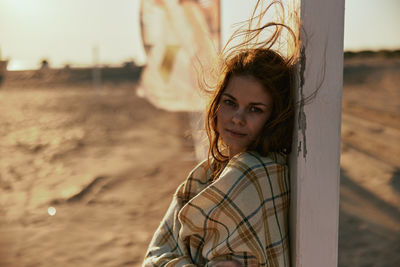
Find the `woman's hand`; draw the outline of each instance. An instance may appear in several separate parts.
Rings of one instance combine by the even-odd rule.
[[[220,261],[212,265],[212,267],[243,267],[243,265],[236,261]]]

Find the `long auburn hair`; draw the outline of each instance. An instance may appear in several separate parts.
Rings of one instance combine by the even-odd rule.
[[[294,99],[295,75],[295,67],[297,62],[300,43],[297,29],[293,30],[282,22],[270,22],[252,29],[253,20],[257,18],[259,23],[272,5],[278,4],[284,13],[282,2],[275,1],[266,8],[261,11],[259,15],[255,15],[257,8],[261,8],[259,0],[253,12],[252,18],[248,22],[249,28],[235,32],[230,41],[239,36],[244,36],[245,40],[240,44],[226,50],[226,46],[221,54],[218,83],[212,94],[206,113],[206,130],[209,141],[209,159],[214,158],[213,174],[216,178],[228,158],[225,151],[226,147],[217,129],[217,114],[220,104],[221,97],[230,79],[234,76],[247,76],[255,79],[260,82],[265,90],[272,98],[273,105],[271,114],[264,126],[258,138],[249,146],[248,150],[256,151],[261,155],[266,155],[271,152],[279,152],[287,154],[291,151],[295,106]],[[283,28],[287,31],[292,38],[292,42],[287,42],[286,46],[290,45],[291,52],[286,55],[282,55],[274,47],[280,40]],[[266,40],[259,41],[260,33],[264,30],[274,28],[272,35]]]

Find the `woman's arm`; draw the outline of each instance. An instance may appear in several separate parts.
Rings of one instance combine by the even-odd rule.
[[[144,259],[143,266],[180,266],[196,266],[192,262],[188,253],[179,236],[179,231],[181,226],[177,216],[181,208],[180,200],[174,194],[174,197],[167,212],[155,233],[150,244]]]
[[[207,161],[204,161],[192,170],[185,182],[180,185],[174,195],[169,208],[159,226],[154,234],[144,259],[143,266],[196,266],[191,259],[190,252],[186,243],[180,238],[181,223],[178,218],[178,215],[183,206],[194,196],[203,189],[210,183],[211,179],[209,176]]]
[[[216,181],[201,192],[184,206],[179,214],[179,219],[182,225],[181,234],[182,239],[189,239],[193,236],[202,242],[194,242],[190,248],[192,256],[200,254],[208,262],[208,266],[215,266],[215,264],[228,264],[223,261],[235,261],[244,266],[289,266],[289,257],[287,216],[289,204],[289,186],[288,175],[286,166],[271,159],[261,157],[254,153],[246,152],[231,159],[224,171]]]
[[[178,190],[165,217],[156,232],[148,250],[143,266],[262,266],[289,266],[289,261],[287,227],[287,216],[289,200],[289,185],[287,167],[270,159],[266,159],[247,152],[232,159],[219,178],[213,184],[206,186],[205,180],[190,178]]]

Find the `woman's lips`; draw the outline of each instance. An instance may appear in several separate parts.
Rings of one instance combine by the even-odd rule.
[[[248,134],[238,132],[233,130],[225,129],[231,136],[238,137],[243,137],[247,135]]]

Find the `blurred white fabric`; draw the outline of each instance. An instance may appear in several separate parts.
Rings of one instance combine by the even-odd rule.
[[[206,103],[206,97],[199,88],[198,78],[207,73],[215,62],[219,47],[219,1],[173,0],[147,0],[142,2],[141,11],[141,20],[143,44],[147,53],[147,62],[141,77],[138,90],[139,95],[146,98],[153,104],[159,108],[171,111],[203,111]]]
[[[156,107],[170,111],[184,111],[189,112],[189,118],[195,150],[196,159],[200,161],[206,157],[208,146],[204,129],[204,121],[203,112],[206,106],[207,96],[200,88],[199,79],[205,78],[208,83],[213,82],[208,74],[216,61],[219,50],[220,36],[220,5],[219,0],[198,1],[194,0],[144,0],[141,6],[141,26],[143,43],[147,56],[147,62],[141,76],[137,92],[139,96],[144,97]]]

